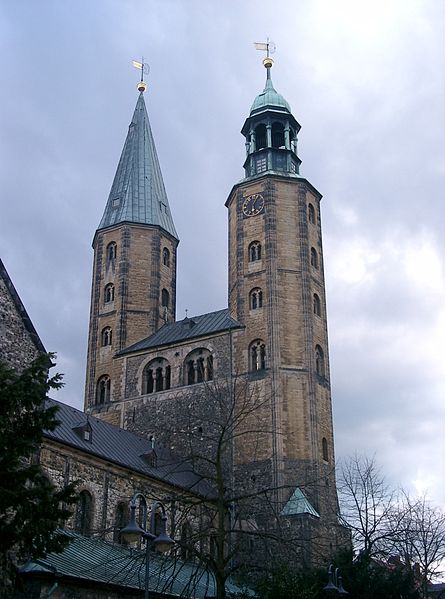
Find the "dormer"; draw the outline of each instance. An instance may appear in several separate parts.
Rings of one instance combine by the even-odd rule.
[[[72,427],[72,429],[76,434],[79,438],[87,442],[92,443],[93,433],[92,427],[89,421],[87,419],[86,421],[79,423]]]

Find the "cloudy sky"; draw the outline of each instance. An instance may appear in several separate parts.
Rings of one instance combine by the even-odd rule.
[[[146,100],[170,202],[179,236],[178,318],[227,306],[227,240],[225,200],[233,184],[243,176],[244,141],[239,132],[254,98],[263,88],[265,72],[252,43],[270,37],[278,46],[272,75],[276,89],[285,96],[303,127],[299,138],[303,173],[324,195],[322,208],[337,458],[357,452],[374,455],[391,481],[412,490],[425,491],[445,505],[445,371],[444,367],[445,307],[445,4],[440,0],[221,0],[64,0],[4,0],[0,2],[0,175],[1,179],[0,254],[47,349],[58,353],[58,369],[65,373],[66,386],[58,398],[78,407],[82,406],[92,258],[91,241],[102,214],[137,97],[137,74],[130,61],[143,55],[151,66]]]

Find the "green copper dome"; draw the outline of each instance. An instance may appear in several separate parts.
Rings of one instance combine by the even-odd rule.
[[[291,109],[289,104],[282,95],[277,92],[274,87],[270,75],[270,69],[267,69],[267,78],[265,87],[262,93],[257,96],[254,101],[251,108],[250,113],[251,116],[268,109],[288,112],[291,113]]]

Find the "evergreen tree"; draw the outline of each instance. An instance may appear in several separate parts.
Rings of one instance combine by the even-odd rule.
[[[39,448],[45,431],[53,431],[57,425],[56,407],[45,405],[48,392],[61,387],[61,374],[48,378],[48,369],[51,364],[52,354],[39,356],[31,365],[20,373],[0,362],[0,597],[12,586],[13,565],[32,558],[40,557],[51,551],[61,551],[68,541],[64,535],[57,533],[57,529],[70,514],[69,506],[75,502],[75,493],[73,484],[57,490],[44,475],[38,462]]]

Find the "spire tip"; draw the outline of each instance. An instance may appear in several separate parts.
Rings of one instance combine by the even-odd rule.
[[[141,75],[140,80],[137,85],[137,87],[138,91],[142,93],[146,91],[147,87],[147,85],[144,81],[144,74],[148,74],[149,70],[149,66],[146,62],[145,64],[143,56],[141,62],[134,60],[132,62],[133,66],[141,71]]]

